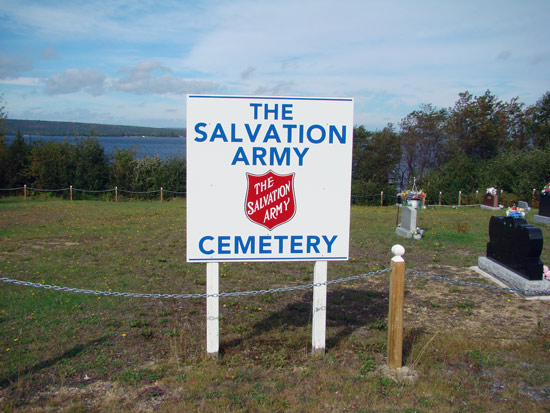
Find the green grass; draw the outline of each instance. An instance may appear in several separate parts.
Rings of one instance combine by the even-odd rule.
[[[404,361],[420,375],[413,385],[394,381],[378,372],[386,356],[388,274],[328,287],[327,354],[323,357],[311,357],[311,290],[220,299],[220,358],[214,361],[205,355],[205,300],[166,300],[99,296],[58,292],[2,283],[0,305],[0,410],[130,410],[139,408],[169,411],[332,411],[336,410],[420,412],[431,411],[543,411],[550,408],[550,303],[527,301],[508,293],[454,285],[416,276],[406,276]],[[148,293],[205,293],[205,265],[185,262],[185,201],[122,202],[5,198],[0,199],[0,276],[40,283],[97,290]],[[352,206],[350,261],[329,264],[330,280],[389,267],[391,245],[399,243],[405,247],[407,266],[447,277],[483,283],[488,282],[468,269],[486,249],[489,216],[496,213],[475,208],[437,208],[420,211],[418,225],[427,231],[421,241],[400,238],[395,233],[396,208]],[[305,284],[312,281],[313,263],[224,263],[220,265],[220,291],[244,291]],[[544,245],[542,260],[550,263],[550,246]],[[550,239],[550,228],[542,227],[545,239]]]

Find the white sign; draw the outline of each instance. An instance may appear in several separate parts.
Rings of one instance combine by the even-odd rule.
[[[188,262],[347,260],[349,255],[349,233],[353,116],[353,98],[340,98],[187,95],[187,258]]]

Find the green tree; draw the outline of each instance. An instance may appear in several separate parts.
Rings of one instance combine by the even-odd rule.
[[[167,160],[163,161],[163,165],[159,179],[160,182],[165,189],[171,191],[185,193],[186,191],[186,161],[184,157],[172,157]]]
[[[110,164],[110,184],[121,189],[131,190],[133,187],[135,179],[135,169],[137,161],[135,159],[136,155],[136,151],[132,149],[127,149],[123,150],[119,149],[113,155],[112,161]]]
[[[447,110],[434,108],[431,104],[422,104],[420,109],[409,114],[400,123],[400,130],[401,148],[403,156],[400,183],[401,188],[409,187],[412,183],[413,177],[415,177],[420,181],[429,172],[431,168],[439,168],[447,161],[450,156],[448,145],[448,139],[445,130],[445,126],[448,116]]]
[[[383,190],[386,193],[395,193],[395,187],[393,186],[394,176],[394,172],[400,159],[400,151],[399,138],[392,125],[390,124],[381,131],[372,132],[368,131],[362,126],[354,128],[353,158],[352,175],[352,191],[355,201],[361,200],[363,202],[373,195],[378,193]]]
[[[449,111],[449,118],[447,124],[447,132],[456,149],[460,150],[469,157],[481,160],[491,159],[505,149],[508,141],[508,117],[507,106],[488,91],[484,95],[475,97],[468,92],[460,93],[459,98],[454,107]]]
[[[550,146],[543,149],[536,148],[528,151],[520,151],[510,150],[503,153],[481,166],[480,182],[488,186],[494,186],[507,192],[517,195],[519,199],[529,201],[535,188],[540,191],[550,180],[550,168],[547,167],[550,163]]]
[[[442,201],[445,204],[457,204],[459,191],[461,191],[465,194],[473,192],[479,188],[480,178],[480,163],[473,158],[469,157],[462,153],[456,153],[447,163],[440,168],[431,170],[424,179],[423,184],[423,189],[427,194],[427,202],[431,204],[439,203],[439,194],[441,191]]]
[[[537,103],[528,109],[529,125],[529,130],[533,137],[534,146],[538,148],[544,148],[550,146],[550,92],[546,92],[541,99],[538,100]]]
[[[8,145],[7,147],[5,136],[5,120],[7,117],[7,113],[5,112],[5,108],[3,94],[0,94],[0,188],[6,188],[9,183],[8,169],[9,159]]]
[[[25,170],[28,165],[28,159],[30,151],[30,146],[25,141],[20,131],[18,131],[14,139],[11,143],[8,150],[9,156],[9,174],[10,180],[9,185],[13,187],[18,187],[22,186],[26,183]]]
[[[163,161],[156,155],[150,157],[146,156],[136,162],[133,188],[137,191],[156,191],[161,189],[159,188],[163,185],[162,178]]]
[[[74,182],[71,184],[76,188],[88,190],[102,190],[106,188],[109,180],[109,174],[108,161],[102,146],[97,138],[91,136],[79,140],[76,144],[76,149],[74,153],[76,157],[73,162],[75,166]]]
[[[70,144],[67,139],[63,142],[45,141],[40,141],[31,146],[28,166],[25,172],[25,176],[32,187],[43,189],[57,189],[66,188],[74,182],[77,158],[78,158],[75,145]]]

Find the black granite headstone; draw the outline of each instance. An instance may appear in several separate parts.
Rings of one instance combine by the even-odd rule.
[[[542,280],[543,268],[543,264],[540,258],[543,245],[543,237],[541,229],[535,226],[528,224],[525,219],[514,218],[503,216],[492,216],[489,225],[489,235],[490,241],[487,245],[487,257],[494,260],[516,272],[528,280]]]
[[[539,215],[543,216],[550,217],[550,193],[542,193],[540,197],[539,208]]]

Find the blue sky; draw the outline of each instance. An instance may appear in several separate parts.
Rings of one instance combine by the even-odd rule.
[[[9,118],[87,122],[163,127],[185,127],[185,94],[190,93],[355,97],[355,123],[371,130],[382,129],[389,121],[395,124],[423,103],[430,103],[439,108],[453,106],[461,91],[481,95],[488,89],[504,102],[516,97],[527,105],[534,104],[550,87],[550,1],[468,1],[413,1],[325,0],[141,1],[56,1],[0,0],[0,88]]]

